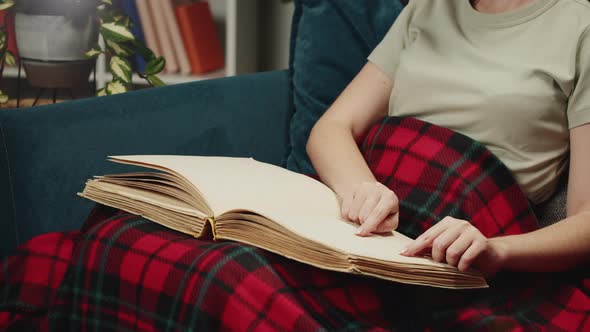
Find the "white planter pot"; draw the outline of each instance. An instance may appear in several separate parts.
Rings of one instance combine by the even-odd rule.
[[[98,31],[96,21],[90,16],[73,20],[64,16],[35,15],[16,13],[15,20],[16,39],[20,57],[23,62],[28,81],[32,86],[50,88],[69,88],[87,82],[95,60],[85,59],[85,53],[98,43]]]

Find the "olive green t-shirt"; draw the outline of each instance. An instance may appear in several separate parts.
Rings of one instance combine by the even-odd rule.
[[[554,192],[559,175],[566,169],[569,153],[569,129],[590,123],[590,4],[584,0],[536,0],[516,10],[498,14],[487,14],[476,11],[467,0],[411,0],[382,41],[369,56],[369,60],[376,65],[393,80],[393,89],[390,98],[389,115],[415,117],[462,133],[484,144],[505,163],[532,202],[542,202]]]

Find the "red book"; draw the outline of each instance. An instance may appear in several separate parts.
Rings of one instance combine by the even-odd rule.
[[[7,21],[11,24],[7,27],[8,49],[10,51],[14,54],[17,61],[18,61],[18,52],[17,48],[14,21],[14,16],[13,16]],[[0,12],[0,26],[4,26],[6,23],[8,15],[14,15],[6,10]]]
[[[175,13],[182,38],[189,60],[193,74],[201,74],[220,69],[224,67],[224,56],[217,34],[211,10],[209,6],[208,2],[197,2],[175,7]]]

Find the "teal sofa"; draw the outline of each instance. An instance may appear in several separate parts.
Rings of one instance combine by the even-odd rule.
[[[75,195],[83,189],[86,180],[91,176],[130,169],[107,162],[106,156],[125,154],[174,154],[199,155],[250,156],[262,161],[281,165],[286,154],[288,121],[291,115],[288,71],[276,71],[135,91],[119,95],[79,100],[41,107],[0,111],[0,248],[0,255],[5,256],[23,242],[40,233],[78,229],[82,224],[94,204]]]

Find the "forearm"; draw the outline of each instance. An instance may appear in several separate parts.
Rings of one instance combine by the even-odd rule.
[[[319,122],[314,128],[310,136],[307,149],[311,160],[322,181],[335,191],[339,195],[357,185],[365,181],[375,181],[375,178],[369,169],[357,145],[351,132],[347,127],[336,122]]]
[[[510,270],[536,272],[544,272],[561,271],[585,264],[590,262],[590,209],[586,209],[557,223],[527,234],[508,236],[490,239],[491,246],[497,250],[502,257],[502,269]]]
[[[368,62],[316,124],[312,130],[307,146],[307,152],[320,178],[341,197],[343,192],[349,191],[361,183],[367,181],[375,182],[375,179],[368,167],[355,141],[365,133],[375,121],[387,114],[389,97],[392,90],[392,81],[376,66]]]

